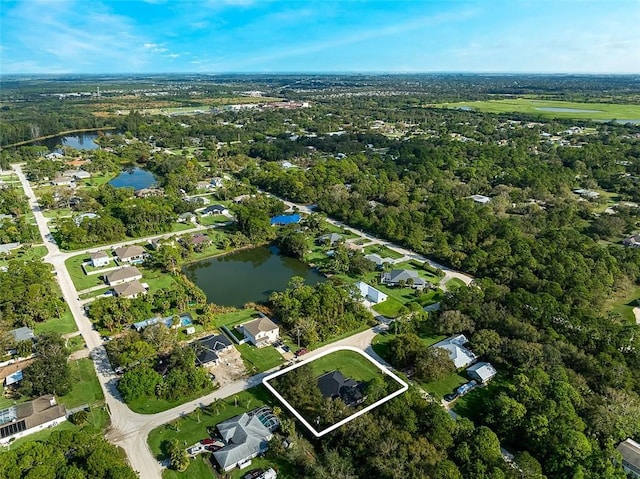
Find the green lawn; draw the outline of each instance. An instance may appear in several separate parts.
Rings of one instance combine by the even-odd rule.
[[[171,232],[178,232],[187,230],[192,229],[196,226],[195,225],[191,223],[179,223],[175,222],[177,223],[173,223],[171,228]]]
[[[165,457],[161,445],[166,441],[175,438],[182,442],[186,441],[187,446],[193,445],[200,440],[209,437],[206,427],[213,427],[223,421],[245,412],[266,404],[271,405],[279,405],[265,387],[261,385],[218,401],[205,411],[196,411],[179,419],[174,423],[166,424],[151,431],[147,441],[152,452],[156,457],[161,459]],[[191,477],[183,474],[178,477]]]
[[[237,348],[246,364],[249,374],[253,374],[265,371],[275,367],[284,362],[282,355],[272,346],[258,348],[248,343],[240,345]]]
[[[37,335],[43,332],[55,332],[59,334],[65,334],[77,331],[77,326],[70,311],[65,304],[65,311],[60,318],[51,319],[42,323],[35,323],[34,332]]]
[[[466,285],[461,279],[457,278],[453,278],[448,281],[445,285],[448,291],[454,291],[461,287],[467,286]]]
[[[74,336],[68,339],[66,343],[66,346],[70,353],[83,349],[85,344],[83,337],[80,335],[76,336]]]
[[[364,248],[364,254],[377,254],[383,258],[400,259],[403,255],[390,249],[386,246],[382,245],[371,245]]]
[[[203,216],[199,218],[200,225],[201,224],[205,226],[208,226],[220,223],[224,223],[230,221],[230,219],[224,215],[211,215],[209,216]]]
[[[454,372],[439,380],[428,383],[420,383],[424,390],[437,397],[437,398],[441,398],[445,395],[452,392],[461,385],[467,383],[469,379],[455,372]]]
[[[80,359],[75,361],[71,361],[69,365],[72,377],[72,390],[66,395],[59,397],[59,402],[63,404],[70,409],[86,404],[94,404],[103,400],[104,396],[94,369],[91,359]]]
[[[65,261],[65,265],[74,284],[74,285],[78,291],[105,284],[102,278],[102,274],[86,275],[81,266],[84,262],[89,260],[89,254],[80,254],[69,258]],[[112,261],[111,266],[117,266]]]
[[[16,259],[20,259],[25,261],[38,260],[43,258],[47,253],[47,248],[42,245],[37,245],[39,246],[23,247],[0,259],[0,266],[6,266],[10,260]]]
[[[197,479],[217,479],[217,475],[214,470],[211,461],[211,454],[200,454],[191,460],[188,468],[184,472],[180,472],[169,469],[165,469],[162,474],[162,479],[178,479],[182,478]]]
[[[171,275],[171,274],[166,273],[156,270],[145,269],[138,266],[143,275],[142,282],[148,283],[151,291],[156,291],[159,289],[172,287],[175,283],[175,281]]]
[[[142,414],[154,414],[160,412],[162,412],[198,398],[207,394],[213,391],[213,385],[205,390],[195,391],[190,395],[173,401],[164,399],[154,398],[149,398],[133,401],[127,404],[132,411]]]
[[[347,350],[343,350],[334,352],[308,363],[315,375],[319,376],[327,372],[338,370],[346,377],[361,382],[369,381],[381,373],[379,369],[367,359],[358,353]]]
[[[241,309],[243,310],[233,311],[234,312],[220,314],[215,316],[215,325],[219,328],[225,326],[230,329],[237,325],[254,319],[253,317],[256,313],[256,311],[252,309]]]
[[[631,290],[623,295],[617,296],[612,299],[609,307],[612,312],[620,314],[625,320],[632,324],[635,324],[635,316],[633,312],[633,308],[639,306],[640,296],[640,286],[631,288]]]
[[[525,113],[548,118],[560,118],[588,120],[592,119],[601,120],[622,119],[635,120],[640,119],[640,105],[600,103],[588,103],[533,99],[527,98],[509,99],[449,103],[434,105],[438,107],[452,109],[464,107],[469,107],[479,111],[494,113],[509,113],[514,112]],[[584,112],[574,111],[564,112],[539,110],[536,108],[562,108],[580,110],[599,110],[595,112]]]
[[[58,218],[72,216],[74,213],[71,208],[57,208],[55,209],[50,209],[43,211],[43,215],[47,218],[52,218],[56,219]]]
[[[377,334],[372,341],[373,350],[384,359],[391,360],[389,350],[389,345],[396,335],[392,333],[385,333],[381,334]],[[447,337],[443,335],[420,335],[422,341],[428,346],[436,343]]]
[[[403,303],[392,297],[388,297],[388,299],[384,301],[373,306],[373,309],[380,314],[386,317],[390,318],[394,318],[398,316],[401,309],[405,306]]]

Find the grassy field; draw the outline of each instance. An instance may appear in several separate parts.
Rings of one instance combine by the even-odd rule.
[[[372,344],[373,350],[384,359],[390,359],[389,345],[396,335],[391,333],[377,334],[373,339]],[[447,337],[443,335],[430,335],[432,336],[422,335],[421,338],[425,345],[429,346],[438,342]]]
[[[364,254],[377,254],[383,258],[400,259],[403,255],[394,251],[383,245],[372,245],[364,248]]]
[[[268,370],[275,367],[284,362],[282,355],[272,346],[258,348],[248,343],[246,343],[236,347],[244,360],[249,374],[254,374]]]
[[[65,334],[77,331],[77,326],[70,311],[67,306],[61,318],[51,319],[42,323],[35,323],[34,332],[37,335],[43,332],[55,332],[59,334]]]
[[[463,384],[467,383],[469,379],[455,372],[454,372],[439,380],[428,383],[420,383],[424,390],[437,397],[437,398],[441,398],[445,395],[453,392],[458,387]]]
[[[208,226],[220,223],[224,223],[230,221],[229,218],[224,215],[212,215],[208,216],[201,216],[199,219],[200,224],[205,225],[203,226]]]
[[[637,301],[640,301],[640,287],[635,287],[623,295],[619,295],[615,297],[610,301],[609,308],[612,312],[620,314],[625,320],[632,324],[635,324],[635,316],[633,312],[633,308],[640,305]]]
[[[461,287],[465,286],[465,283],[461,280],[457,278],[453,278],[448,281],[445,285],[448,291],[453,291]]]
[[[15,259],[20,259],[25,261],[38,260],[43,258],[47,253],[47,248],[42,245],[37,246],[33,246],[26,248],[22,248],[11,254],[0,259],[0,266],[6,266],[10,260]]]
[[[361,382],[369,381],[380,374],[380,370],[368,360],[357,353],[352,351],[345,350],[334,352],[313,361],[309,365],[317,377],[327,372],[338,370],[346,377]]]
[[[141,399],[127,403],[127,404],[132,411],[142,414],[154,414],[160,412],[162,412],[198,398],[207,394],[213,391],[213,384],[211,387],[207,389],[195,392],[190,395],[173,401],[164,399],[154,398],[147,398]]]
[[[59,397],[59,402],[63,404],[70,409],[86,404],[94,404],[102,401],[104,396],[94,369],[91,359],[78,359],[80,360],[71,361],[69,365],[71,372],[73,388],[67,395]]]
[[[69,258],[65,261],[65,265],[74,284],[74,285],[78,291],[105,284],[101,274],[86,275],[83,270],[82,263],[89,260],[89,254],[80,254]],[[118,266],[113,262],[111,262],[109,267]]]
[[[640,120],[640,105],[627,105],[603,103],[587,103],[550,100],[543,100],[524,98],[449,103],[434,105],[437,107],[453,109],[467,107],[479,111],[491,113],[509,113],[513,112],[530,114],[547,118],[559,118],[589,120],[609,120],[613,119],[624,120]],[[549,111],[539,110],[539,108],[559,108],[575,110],[598,110],[593,112],[567,111]]]
[[[388,297],[388,299],[384,301],[373,306],[373,309],[378,313],[388,318],[396,318],[400,314],[400,310],[405,306],[403,303],[392,297]]]
[[[256,313],[256,311],[251,309],[241,309],[243,310],[233,311],[234,312],[220,314],[215,316],[215,325],[219,328],[225,326],[230,329],[236,325],[241,324],[250,320],[254,319],[253,317]]]

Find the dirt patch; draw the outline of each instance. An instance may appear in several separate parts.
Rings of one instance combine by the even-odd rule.
[[[218,364],[207,367],[209,371],[216,376],[216,381],[222,387],[237,380],[246,376],[246,371],[244,363],[240,354],[235,348],[231,348],[227,351],[218,353],[219,359]]]

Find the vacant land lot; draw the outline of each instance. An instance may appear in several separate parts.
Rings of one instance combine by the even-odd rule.
[[[438,107],[453,109],[459,108],[464,109],[468,108],[479,111],[491,113],[508,113],[512,112],[525,113],[550,118],[609,120],[615,119],[622,120],[640,120],[640,105],[628,105],[601,103],[587,103],[532,99],[526,98],[448,103],[436,105]]]
[[[380,370],[368,360],[358,353],[351,351],[337,351],[320,358],[309,363],[309,365],[316,376],[319,376],[327,372],[338,370],[346,377],[361,382],[365,382],[380,374]]]

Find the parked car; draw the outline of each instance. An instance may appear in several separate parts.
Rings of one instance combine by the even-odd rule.
[[[282,348],[284,352],[290,352],[291,350],[287,345],[283,345]]]
[[[307,353],[309,351],[305,348],[300,348],[295,352],[295,356],[298,357],[303,355]]]
[[[450,402],[457,398],[457,393],[452,393],[444,395],[444,399],[448,402]]]

